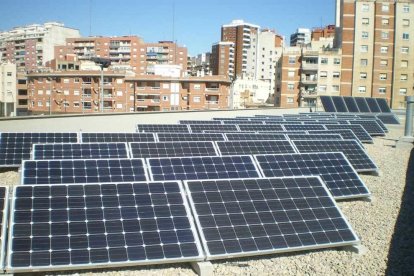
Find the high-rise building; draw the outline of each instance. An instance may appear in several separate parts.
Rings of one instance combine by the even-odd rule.
[[[290,37],[290,46],[297,46],[306,45],[310,43],[311,41],[311,30],[307,28],[298,28],[295,33],[293,33]]]
[[[342,47],[341,94],[345,96],[372,97],[381,97],[386,99],[392,108],[405,108],[405,95],[413,95],[414,75],[414,27],[414,0],[381,1],[347,0],[337,0],[337,23],[336,46]]]
[[[0,32],[0,48],[1,62],[6,62],[8,61],[17,65],[17,70],[21,72],[33,70],[37,69],[40,66],[44,66],[46,63],[54,58],[54,46],[65,44],[65,39],[73,37],[79,37],[80,35],[78,30],[66,27],[63,24],[55,22],[49,22],[42,25],[36,24],[15,28],[9,31]]]
[[[233,42],[224,42],[222,41],[217,43],[213,44],[212,49],[212,53],[210,59],[210,63],[213,75],[220,75],[227,76],[232,79],[234,79],[235,69],[235,50]]]

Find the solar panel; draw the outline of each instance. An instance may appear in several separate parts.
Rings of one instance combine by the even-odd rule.
[[[100,143],[117,142],[151,142],[155,141],[154,134],[152,133],[81,133],[81,142],[84,143],[92,143],[96,142]]]
[[[329,96],[320,96],[320,99],[325,111],[328,112],[336,112],[335,106],[333,102],[331,97]]]
[[[385,124],[400,124],[399,120],[397,119],[395,115],[391,114],[378,114],[377,117],[382,122]]]
[[[322,131],[316,130],[312,130],[308,131],[308,133],[313,135],[316,134],[320,134],[324,135],[329,134],[339,134],[344,139],[352,139],[356,140],[360,142],[358,138],[351,129],[339,129],[337,130],[320,130]]]
[[[377,135],[381,136],[385,136],[385,132],[381,126],[375,121],[377,120],[349,120],[349,123],[353,125],[360,125],[372,136]]]
[[[177,182],[163,182],[149,183],[113,183],[107,184],[19,186],[15,187],[12,207],[11,232],[8,259],[8,270],[15,272],[51,270],[125,266],[202,260],[202,251],[195,227],[192,221],[181,184]]]
[[[360,125],[326,125],[326,128],[329,130],[344,130],[342,129],[348,130],[352,130],[353,132],[358,138],[361,142],[369,143],[373,143],[373,139],[372,138],[366,130]]]
[[[275,154],[271,155],[254,155],[259,165],[259,169],[265,177],[309,176],[316,175],[320,176],[335,199],[346,199],[364,197],[370,196],[370,192],[364,183],[343,153],[339,152],[320,152],[316,153]]]
[[[286,131],[303,130],[326,130],[325,126],[321,124],[317,125],[311,125],[293,124],[283,124],[283,128],[284,127]]]
[[[120,158],[128,158],[128,148],[126,143],[58,143],[54,144],[33,144],[33,160],[58,159],[97,159]]]
[[[375,98],[367,98],[365,99],[369,107],[371,112],[376,113],[380,113],[381,111],[380,107],[379,107]]]
[[[188,127],[187,125],[177,124],[138,124],[137,127],[137,132],[151,132],[155,133],[162,132],[177,132],[181,133],[190,132]]]
[[[357,105],[360,112],[371,112],[367,103],[364,97],[356,97],[354,98],[355,100]]]
[[[390,113],[391,111],[391,110],[386,100],[387,99],[381,98],[376,98],[377,103],[381,111],[381,112],[386,113]]]
[[[288,140],[274,140],[270,141],[262,140],[250,140],[248,141],[220,141],[216,142],[217,147],[220,155],[224,156],[227,155],[233,155],[256,154],[282,153],[294,153],[295,150]]]
[[[182,124],[222,124],[221,121],[213,120],[180,120],[179,123]]]
[[[218,133],[223,133],[229,131],[239,131],[236,125],[189,125],[189,129],[190,128],[192,133],[203,133],[203,131],[214,131]]]
[[[247,140],[286,140],[286,136],[284,134],[276,133],[226,133],[225,135],[227,139],[227,140],[231,141],[238,140],[236,141]]]
[[[335,106],[336,111],[339,112],[348,112],[348,110],[343,98],[340,96],[332,96],[332,100]]]
[[[293,145],[294,145],[299,153],[320,152],[343,152],[346,157],[352,165],[356,171],[360,172],[365,171],[378,171],[378,168],[372,160],[358,142],[354,140],[292,140]]]
[[[151,179],[155,181],[174,180],[186,180],[209,179],[234,178],[245,178],[258,177],[260,176],[255,164],[251,156],[220,156],[216,157],[186,157],[164,158],[153,158],[147,159]]]
[[[223,123],[224,124],[251,124],[249,125],[254,124],[263,125],[264,123],[264,121],[262,120],[226,120],[222,121]]]
[[[287,134],[287,138],[291,140],[321,140],[328,139],[343,140],[343,137],[339,134]]]
[[[61,184],[84,183],[98,183],[117,182],[140,181],[144,181],[148,180],[143,159],[92,159],[80,160],[29,160],[23,161],[22,168],[21,183],[25,185],[46,184]]]
[[[175,141],[173,142],[150,142],[130,143],[131,153],[132,158],[141,158],[164,157],[173,157],[196,156],[214,156],[218,155],[213,142],[211,141]]]
[[[5,132],[0,134],[0,167],[17,167],[21,165],[22,160],[30,159],[30,154],[32,149],[32,145],[36,143],[78,143],[78,137],[77,133],[9,133]]]
[[[348,223],[320,178],[316,177],[292,178],[242,179],[207,181],[186,181],[185,183],[202,242],[206,251],[207,259],[213,259],[234,257],[313,249],[359,243],[358,238]]]
[[[388,132],[388,128],[385,125],[381,120],[377,118],[376,114],[371,114],[374,116],[370,117],[364,117],[362,116],[358,119],[352,119],[352,121],[373,121],[377,123],[384,132]]]
[[[243,124],[238,126],[240,130],[240,131],[244,132],[245,131],[249,132],[250,131],[282,131],[284,130],[281,125],[262,125],[254,124],[246,125],[248,124]]]
[[[317,124],[315,125],[322,124],[324,125],[329,124],[339,124],[339,122],[338,121],[334,121],[333,119],[329,120],[325,120],[309,121],[303,121],[302,123],[306,125],[313,125]]]
[[[162,142],[171,141],[224,141],[225,139],[224,135],[221,133],[158,133],[157,136],[158,137],[158,141]]]
[[[5,249],[6,242],[8,215],[8,187],[4,186],[0,186],[0,251],[1,249],[0,256],[0,267],[3,268],[4,266],[4,259],[6,250]]]

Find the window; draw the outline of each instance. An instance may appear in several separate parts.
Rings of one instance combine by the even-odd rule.
[[[333,72],[333,78],[340,78],[340,72]]]
[[[389,19],[387,18],[382,18],[381,22],[383,26],[384,25],[389,25]]]
[[[381,31],[381,38],[384,39],[384,40],[389,38],[389,33],[387,31],[383,31],[382,33]]]
[[[386,94],[386,88],[384,87],[379,87],[378,89],[378,93],[381,94]]]
[[[196,90],[200,90],[201,87],[200,84],[194,84],[194,89]]]
[[[63,81],[63,83],[69,83],[69,79],[68,78],[64,78]]]
[[[388,66],[388,60],[381,60],[380,62],[380,66],[384,67]]]
[[[387,74],[385,73],[380,73],[379,75],[379,79],[382,80],[386,80],[387,78]]]
[[[339,58],[334,58],[334,62],[332,62],[336,65],[342,64],[341,63],[341,59]]]
[[[50,106],[50,102],[48,101],[46,101],[45,104],[46,107],[49,107]]]
[[[362,24],[364,25],[368,25],[369,23],[369,18],[362,18]]]
[[[327,71],[320,71],[320,75],[319,73],[320,78],[326,78],[327,76]]]
[[[328,58],[321,58],[321,64],[328,64]]]
[[[43,78],[39,78],[38,81],[38,83],[42,83],[43,82]]]
[[[389,4],[382,4],[382,12],[389,12]]]
[[[168,101],[168,96],[162,96],[162,100],[164,101]]]
[[[361,45],[360,50],[360,51],[365,53],[368,52],[368,45]]]
[[[367,39],[369,37],[369,33],[364,31],[362,33],[362,37],[363,39]]]
[[[410,20],[408,19],[403,19],[403,26],[410,26]]]
[[[404,5],[403,7],[403,11],[404,13],[408,13],[410,11],[410,7],[408,5]]]
[[[383,46],[380,48],[380,52],[383,53],[388,53],[388,46]]]
[[[193,98],[193,102],[196,103],[200,103],[201,99],[201,97],[199,96],[194,96]]]
[[[64,90],[64,95],[69,95],[69,90]]]
[[[38,95],[43,95],[43,90],[38,90]]]
[[[46,90],[46,95],[50,95],[51,94],[51,90]]]
[[[400,79],[402,81],[407,81],[408,77],[408,75],[406,74],[401,74]]]
[[[365,93],[366,91],[366,86],[359,86],[358,88],[358,92],[361,93]]]
[[[77,78],[74,78],[74,83],[79,83],[79,78],[75,77]]]
[[[12,72],[7,72],[7,76],[10,76],[8,77],[12,76]]]
[[[119,78],[117,78],[116,81],[117,84],[122,84],[123,83],[123,79]]]
[[[290,56],[288,62],[290,64],[295,64],[296,62],[296,57],[294,56]]]
[[[409,52],[409,47],[402,47],[401,49],[401,53],[406,54],[410,53]]]
[[[287,103],[294,103],[294,97],[287,97]]]
[[[332,85],[332,91],[335,92],[339,92],[339,85]]]
[[[365,72],[360,72],[360,79],[367,79],[367,73]]]
[[[408,67],[408,61],[406,60],[402,60],[401,63],[401,67],[406,68]]]
[[[407,93],[407,88],[400,88],[399,90],[399,94],[402,95],[406,95]]]
[[[123,108],[123,104],[121,103],[117,103],[116,107],[117,105],[117,109],[122,109]]]
[[[80,103],[78,101],[74,101],[76,102],[73,102],[73,106],[76,108],[79,108],[80,107]]]
[[[294,90],[294,84],[290,83],[287,84],[287,89],[290,90]]]
[[[42,101],[38,101],[38,106],[41,107],[43,106],[43,102]]]
[[[117,96],[123,96],[123,91],[117,91]]]
[[[322,92],[326,92],[327,90],[327,86],[325,85],[319,85],[319,91]]]
[[[288,77],[294,77],[295,75],[295,71],[291,70],[289,70],[288,73]]]
[[[364,12],[368,12],[369,10],[369,4],[363,4],[362,7],[362,11]]]
[[[361,59],[360,61],[360,65],[363,66],[367,66],[368,64],[368,60],[366,59]]]
[[[74,90],[74,95],[76,96],[80,95],[80,91],[78,90]]]
[[[402,37],[404,41],[405,40],[409,40],[409,33],[403,33]]]

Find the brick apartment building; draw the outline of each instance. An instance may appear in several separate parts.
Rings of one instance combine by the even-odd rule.
[[[406,108],[404,99],[406,95],[413,95],[414,77],[414,0],[381,1],[345,0],[337,0],[337,35],[336,46],[342,48],[341,94],[345,96],[372,97],[381,97],[387,99],[392,108]]]

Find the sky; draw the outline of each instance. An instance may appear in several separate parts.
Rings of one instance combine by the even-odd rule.
[[[288,38],[298,27],[311,28],[335,23],[335,0],[207,0],[203,1],[191,0],[117,0],[113,1],[107,0],[0,0],[1,5],[0,20],[0,31],[9,30],[17,26],[22,26],[35,23],[40,24],[50,21],[55,21],[63,23],[68,27],[78,29],[82,36],[111,36],[134,35],[140,36],[146,42],[156,42],[162,40],[176,40],[179,45],[186,46],[190,55],[211,51],[211,45],[220,40],[221,25],[230,23],[233,19],[241,19],[247,22],[271,29]]]

